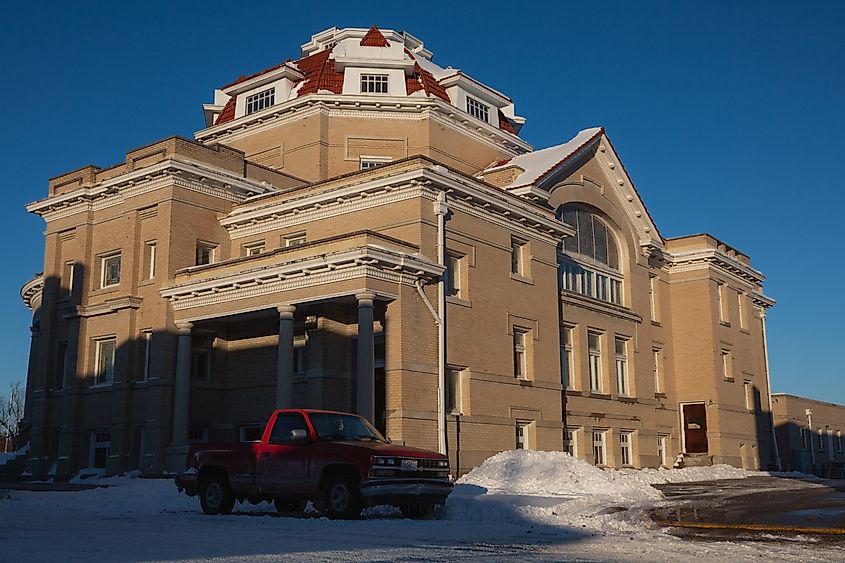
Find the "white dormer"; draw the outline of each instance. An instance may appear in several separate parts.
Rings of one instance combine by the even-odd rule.
[[[499,110],[512,105],[512,101],[505,95],[481,83],[458,71],[443,78],[438,81],[447,91],[454,106],[469,114],[474,118],[487,123],[495,127],[499,128]]]
[[[240,80],[222,89],[222,93],[229,96],[237,96],[235,111],[235,119],[259,111],[288,100],[295,85],[304,78],[304,74],[287,62],[272,70],[247,79]]]
[[[403,42],[397,41],[389,42],[389,46],[362,46],[360,37],[342,40],[335,46],[331,55],[335,63],[335,69],[344,74],[343,87],[343,94],[369,94],[397,96],[406,96],[406,76],[413,74],[415,62],[405,54]]]

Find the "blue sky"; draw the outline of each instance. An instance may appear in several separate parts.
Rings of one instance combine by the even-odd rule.
[[[238,77],[298,56],[299,48],[314,33],[331,26],[379,27],[407,30],[423,40],[439,64],[455,66],[513,97],[518,113],[528,120],[520,136],[539,148],[565,141],[581,128],[603,124],[664,237],[708,232],[752,256],[752,264],[766,274],[765,292],[779,301],[767,319],[773,390],[845,404],[845,371],[842,366],[840,316],[845,304],[838,282],[845,278],[842,245],[845,67],[844,2],[605,2],[524,3],[517,12],[512,2],[380,2],[142,2],[14,3],[6,7],[0,30],[1,185],[5,199],[0,224],[7,244],[5,273],[0,280],[0,354],[0,389],[26,375],[30,317],[19,297],[19,287],[43,267],[43,220],[27,214],[23,205],[46,195],[48,178],[89,163],[106,166],[123,160],[125,151],[175,133],[189,137],[202,126],[201,103],[211,101],[213,89]]]

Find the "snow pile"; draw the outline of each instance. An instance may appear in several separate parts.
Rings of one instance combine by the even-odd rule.
[[[30,444],[28,443],[15,452],[0,452],[0,465],[4,465],[8,461],[12,460],[20,456],[23,456],[29,452],[30,448]]]
[[[724,464],[705,467],[693,467],[678,469],[655,468],[633,469],[624,469],[618,470],[619,475],[627,481],[637,481],[648,485],[668,483],[697,482],[724,479],[741,479],[754,476],[768,475],[770,473],[755,471],[750,471]]]

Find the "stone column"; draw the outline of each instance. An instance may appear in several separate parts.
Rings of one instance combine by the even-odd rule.
[[[374,293],[361,293],[356,295],[358,302],[358,328],[357,351],[357,413],[374,424],[374,344],[373,321],[373,302],[375,297]]]
[[[185,444],[188,440],[189,428],[191,377],[191,366],[192,344],[191,335],[192,323],[186,322],[177,322],[178,338],[173,414],[172,440],[173,444]]]
[[[276,408],[293,408],[293,372],[294,350],[294,319],[295,305],[278,305],[279,319],[279,332],[277,365]]]

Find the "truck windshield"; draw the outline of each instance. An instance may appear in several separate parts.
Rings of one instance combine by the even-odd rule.
[[[366,420],[357,416],[331,413],[309,413],[310,418],[315,431],[319,439],[328,440],[370,440],[386,442],[385,438]]]

